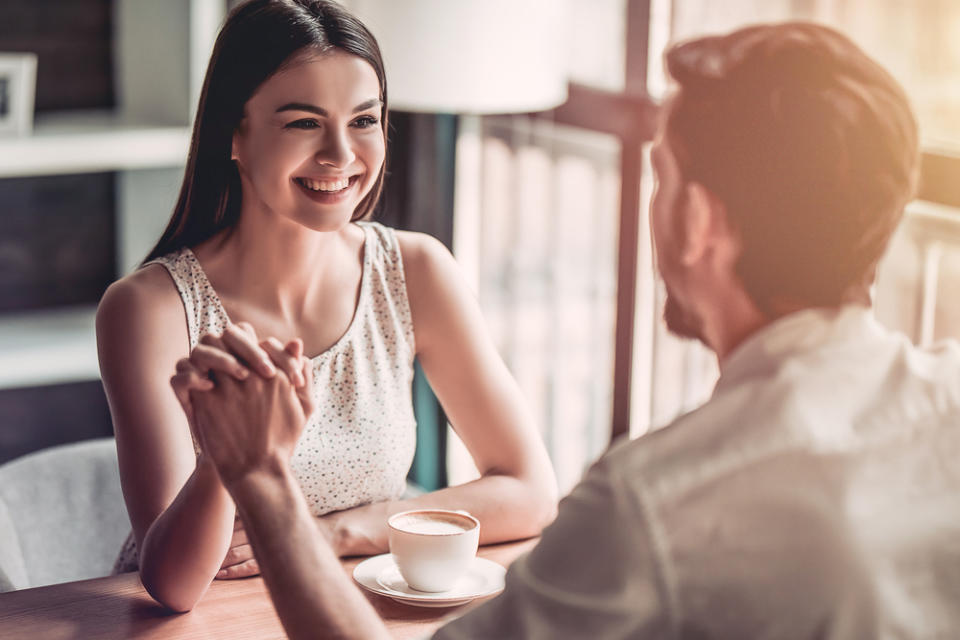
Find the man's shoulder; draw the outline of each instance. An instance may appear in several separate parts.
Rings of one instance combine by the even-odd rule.
[[[749,466],[795,454],[837,453],[873,437],[876,426],[902,414],[904,420],[924,408],[938,413],[960,416],[960,343],[949,339],[928,348],[919,348],[889,333],[882,341],[860,344],[856,353],[845,352],[832,359],[819,353],[815,358],[785,362],[779,369],[727,386],[721,385],[707,403],[638,438],[617,442],[604,457],[604,471],[642,480],[652,498],[666,501],[686,491],[718,480]]]
[[[642,482],[651,499],[658,502],[670,499],[680,493],[714,481],[719,477],[761,460],[798,447],[804,440],[802,391],[788,380],[775,378],[739,384],[716,393],[701,406],[678,417],[668,424],[633,439],[623,439],[614,444],[603,458],[603,472],[623,477],[625,482]]]

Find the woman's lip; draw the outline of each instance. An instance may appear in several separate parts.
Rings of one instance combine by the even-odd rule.
[[[297,177],[293,181],[305,195],[315,202],[322,204],[337,204],[347,199],[354,189],[359,180],[359,175],[355,175],[348,178],[348,186],[338,191],[315,191],[307,187]],[[323,182],[334,182],[337,180],[324,179]],[[318,181],[322,180],[312,179]]]
[[[356,174],[352,175],[328,176],[298,176],[294,179],[303,180],[309,180],[321,182],[335,182],[346,179],[351,180],[359,176],[361,174]]]

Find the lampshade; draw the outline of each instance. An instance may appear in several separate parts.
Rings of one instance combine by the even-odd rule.
[[[371,30],[380,44],[387,72],[390,108],[404,111],[483,114],[539,111],[552,108],[565,101],[567,92],[567,68],[564,50],[566,31],[566,0],[353,0],[345,3]]]

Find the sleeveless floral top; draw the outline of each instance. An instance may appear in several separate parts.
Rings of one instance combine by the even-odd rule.
[[[290,463],[314,516],[366,504],[400,497],[406,487],[406,477],[414,455],[416,432],[411,391],[415,350],[413,328],[399,246],[393,230],[374,222],[358,222],[365,235],[359,301],[349,328],[333,346],[311,359],[313,366],[315,412],[308,421]],[[164,265],[173,280],[184,304],[191,350],[205,333],[222,333],[230,320],[191,249],[186,248],[148,263]],[[130,534],[114,566],[114,574],[138,569],[136,545]]]

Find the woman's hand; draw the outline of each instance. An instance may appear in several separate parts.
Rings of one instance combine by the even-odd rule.
[[[285,373],[280,372],[268,379],[254,374],[242,380],[215,371],[211,373],[214,388],[204,391],[191,391],[188,396],[192,406],[196,433],[204,455],[214,463],[225,486],[230,490],[231,483],[252,472],[273,470],[277,464],[285,464],[291,455],[313,406],[309,391],[312,384],[312,365],[300,355],[298,372],[304,381],[303,389],[297,390]]]
[[[254,555],[241,519],[237,517],[235,521],[233,535],[230,546],[219,571],[216,575],[216,579],[235,579],[259,575],[260,569]],[[345,546],[347,541],[337,524],[339,518],[345,511],[329,513],[325,515],[314,518],[314,522],[317,532],[331,547],[337,556],[355,555],[351,547]]]
[[[210,376],[214,371],[231,376],[237,380],[245,380],[252,371],[265,378],[272,378],[278,370],[283,371],[298,390],[299,396],[309,396],[301,360],[303,348],[301,340],[296,339],[284,345],[274,337],[266,338],[258,343],[256,333],[249,323],[242,322],[229,325],[221,336],[205,334],[189,356],[178,361],[176,365],[176,374],[171,378],[170,383],[192,429],[194,425],[193,409],[190,399],[190,391],[210,391],[214,386]]]
[[[241,519],[238,516],[235,520],[233,535],[231,541],[230,548],[226,554],[220,570],[216,575],[216,579],[235,579],[258,575],[260,570],[250,545]]]

